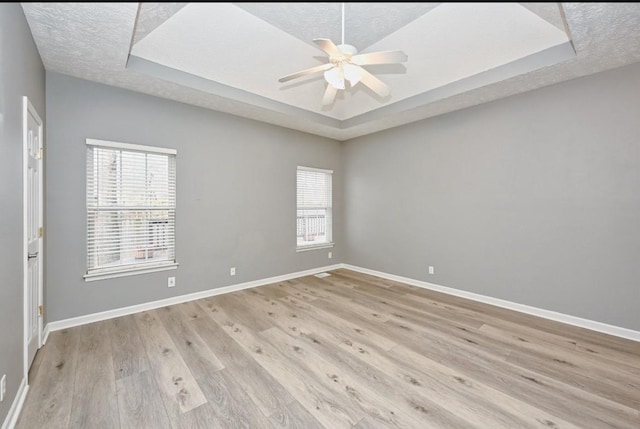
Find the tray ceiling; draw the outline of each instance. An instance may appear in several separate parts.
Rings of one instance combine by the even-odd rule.
[[[327,55],[312,43],[312,38],[330,38],[338,45],[341,41],[341,3],[23,3],[23,8],[46,69],[57,72],[263,121],[341,140],[348,139],[592,73],[640,61],[640,4],[630,3],[347,3],[345,7],[345,41],[364,52],[400,49],[408,54],[408,62],[397,65],[364,66],[391,87],[391,95],[382,99],[361,84],[340,92],[332,106],[320,105],[326,85],[321,73],[281,84],[278,77],[327,62]]]

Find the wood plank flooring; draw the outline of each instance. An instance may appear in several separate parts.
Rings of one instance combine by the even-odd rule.
[[[306,277],[51,333],[48,344],[40,350],[30,376],[30,390],[17,426],[21,429],[52,428],[153,428],[299,428],[303,429],[434,428],[640,428],[640,343],[350,271],[337,269],[327,278]]]

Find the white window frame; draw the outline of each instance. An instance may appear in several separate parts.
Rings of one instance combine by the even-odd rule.
[[[91,281],[135,275],[160,271],[171,270],[177,269],[178,265],[176,257],[175,235],[174,237],[173,244],[174,261],[163,261],[155,263],[142,263],[138,265],[130,265],[119,267],[115,267],[97,268],[89,270],[87,265],[87,272],[83,277],[87,282]],[[173,149],[119,142],[108,141],[95,139],[86,139],[86,143],[87,147],[94,147],[130,151],[134,151],[151,154],[161,154],[177,156],[177,150]],[[88,223],[85,251],[89,252],[89,242]],[[85,208],[85,221],[88,221],[89,209],[88,204]],[[88,186],[88,176],[85,181],[85,186]],[[174,219],[174,236],[175,234],[175,217]]]
[[[331,181],[331,185],[330,189],[331,193],[331,198],[330,205],[322,208],[327,210],[328,217],[326,230],[327,241],[321,243],[306,245],[298,245],[297,240],[297,230],[296,233],[296,251],[299,252],[329,248],[334,247],[333,236],[333,170],[322,169],[318,168],[302,166],[298,165],[296,169],[296,219],[298,211],[302,209],[298,205],[297,197],[298,187],[297,175],[298,171],[306,171],[324,173],[329,175]],[[297,229],[297,223],[296,225],[296,231]]]

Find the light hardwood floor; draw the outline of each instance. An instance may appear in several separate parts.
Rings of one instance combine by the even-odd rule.
[[[640,428],[640,343],[630,341],[346,270],[335,270],[329,278],[307,277],[51,333],[47,345],[39,351],[30,374],[31,387],[17,428],[189,428],[358,428]]]

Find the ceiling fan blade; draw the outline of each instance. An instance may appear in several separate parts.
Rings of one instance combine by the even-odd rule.
[[[294,73],[283,77],[279,79],[279,82],[284,82],[304,76],[324,71],[329,69],[333,67],[332,63],[327,63]]]
[[[385,97],[389,95],[391,91],[390,87],[376,77],[372,74],[363,68],[362,68],[362,76],[360,82],[374,91],[377,95],[381,97]]]
[[[343,52],[339,50],[337,46],[329,39],[317,38],[319,39],[313,39],[313,42],[317,44],[320,48],[330,56],[344,56]]]
[[[326,90],[322,99],[322,105],[325,106],[332,104],[334,100],[337,93],[337,89],[332,86],[331,84],[327,84],[327,86]]]
[[[358,65],[392,64],[406,62],[408,58],[407,54],[399,50],[393,51],[382,51],[362,54],[354,55],[351,59],[351,63]]]

